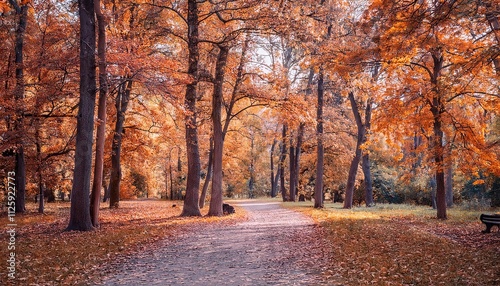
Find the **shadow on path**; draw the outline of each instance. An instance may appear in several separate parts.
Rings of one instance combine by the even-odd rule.
[[[321,255],[317,258],[311,259],[311,251],[318,252],[322,249],[310,249],[307,242],[317,238],[316,227],[311,219],[294,211],[281,208],[279,203],[256,201],[244,201],[235,203],[247,210],[249,220],[230,226],[210,226],[197,233],[186,234],[173,242],[169,242],[152,252],[147,252],[131,257],[109,276],[103,279],[102,285],[319,285],[334,284],[322,281],[320,273],[325,269],[323,265],[327,265],[325,257]]]

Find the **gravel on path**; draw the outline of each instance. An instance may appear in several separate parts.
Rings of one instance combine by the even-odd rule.
[[[248,212],[248,220],[230,226],[209,226],[196,233],[187,233],[173,242],[167,242],[153,251],[142,253],[129,258],[101,281],[103,285],[336,285],[331,281],[325,281],[322,275],[328,264],[328,255],[316,245],[325,245],[310,242],[321,238],[318,228],[311,219],[302,214],[282,208],[278,202],[252,201],[236,202]]]

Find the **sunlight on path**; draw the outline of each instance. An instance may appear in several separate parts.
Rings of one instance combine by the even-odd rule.
[[[307,240],[314,234],[314,225],[311,219],[301,214],[281,208],[279,203],[253,201],[245,201],[237,204],[248,211],[249,220],[235,225],[222,227],[218,226],[208,227],[196,234],[187,234],[172,243],[168,243],[155,251],[132,257],[123,265],[117,269],[113,275],[104,279],[103,285],[315,285],[322,284],[320,277],[321,269],[317,269],[306,257],[308,256]]]

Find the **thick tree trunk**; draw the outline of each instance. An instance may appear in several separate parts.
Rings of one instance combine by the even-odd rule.
[[[25,4],[21,6],[15,0],[9,0],[19,18],[19,21],[16,29],[15,50],[15,66],[16,84],[14,94],[16,109],[16,119],[14,123],[14,130],[16,138],[15,175],[15,185],[16,189],[15,204],[15,213],[21,213],[25,212],[26,172],[24,149],[24,124],[23,120],[24,116],[24,100],[25,94],[24,71],[23,61],[24,55],[24,41],[27,23],[28,10],[28,6]]]
[[[283,201],[287,201],[287,197],[285,185],[285,174],[284,170],[285,170],[284,165],[286,157],[287,149],[286,144],[287,130],[287,126],[288,125],[284,124],[282,130],[282,139],[281,148],[280,163],[279,161],[280,167],[279,173],[280,175],[280,189]]]
[[[118,208],[120,199],[120,184],[122,176],[121,169],[121,151],[123,130],[125,119],[125,113],[127,109],[131,91],[133,82],[131,79],[127,78],[120,85],[115,100],[116,114],[117,118],[116,119],[114,137],[113,135],[111,162],[112,163],[109,189],[110,197],[110,208]]]
[[[187,19],[188,25],[188,39],[189,61],[188,74],[191,78],[191,82],[186,86],[185,102],[185,106],[187,113],[185,120],[186,138],[186,148],[188,164],[187,182],[183,210],[180,216],[201,216],[199,205],[200,165],[198,137],[196,104],[197,98],[198,70],[199,53],[198,42],[198,9],[196,0],[188,0],[188,15]],[[221,213],[222,211],[222,202],[221,204]]]
[[[441,116],[444,111],[443,103],[440,95],[440,91],[438,85],[438,80],[444,62],[441,50],[437,48],[432,54],[434,64],[431,82],[433,85],[433,90],[434,94],[431,105],[431,110],[433,117],[433,148],[435,165],[436,191],[436,196],[437,218],[440,219],[447,219],[446,206],[445,180],[444,171],[444,158],[443,135],[442,120]]]
[[[92,223],[94,227],[99,227],[99,217],[100,197],[102,188],[103,174],[104,154],[106,118],[106,108],[107,94],[108,90],[106,76],[106,25],[104,16],[100,9],[100,0],[94,0],[95,10],[98,27],[98,39],[99,83],[98,116],[98,122],[99,122],[96,135],[96,150],[94,168],[94,176],[91,195],[91,204],[90,208]]]
[[[219,216],[223,215],[222,202],[222,170],[223,148],[224,140],[221,119],[222,121],[221,114],[223,99],[223,89],[225,70],[229,49],[228,47],[223,46],[219,46],[220,49],[216,65],[215,74],[215,79],[212,103],[213,136],[214,138],[213,165],[212,192],[211,193],[210,205],[208,215],[213,216]]]
[[[314,200],[315,198],[314,208],[323,208],[323,184],[324,162],[323,130],[323,124],[324,86],[324,79],[323,70],[324,69],[320,68],[318,76],[317,115],[317,126],[316,130],[317,142],[317,161],[316,172],[315,193]]]
[[[213,171],[213,149],[214,149],[213,145],[214,145],[213,141],[213,137],[210,138],[209,155],[207,170],[207,173],[200,197],[199,202],[200,209],[202,209],[205,205],[206,196],[208,189],[209,186],[211,182]]]
[[[96,93],[96,76],[95,53],[96,40],[95,37],[95,25],[94,0],[79,0],[80,29],[80,95],[79,110],[77,118],[77,130],[76,139],[75,162],[73,184],[71,195],[70,222],[66,230],[72,230],[87,231],[93,229],[90,214],[90,185],[92,161],[92,153],[94,122],[94,113]]]

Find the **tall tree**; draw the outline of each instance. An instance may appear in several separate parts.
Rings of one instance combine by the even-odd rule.
[[[118,208],[120,200],[120,183],[122,178],[121,161],[122,139],[124,131],[125,113],[127,109],[133,84],[133,80],[127,76],[120,84],[115,98],[116,116],[116,121],[112,144],[111,169],[110,185],[109,186],[110,191],[109,204],[110,208]]]
[[[287,125],[283,123],[282,131],[281,150],[279,164],[280,190],[282,197],[283,202],[288,200],[287,195],[285,184],[285,163],[287,151],[287,147],[286,143],[287,139]]]
[[[25,93],[24,58],[24,45],[25,35],[28,18],[28,5],[27,1],[22,1],[19,4],[17,0],[9,0],[16,14],[18,23],[16,28],[15,43],[15,72],[16,82],[14,94],[16,110],[15,114],[14,129],[16,139],[15,166],[15,185],[16,189],[15,206],[15,211],[22,214],[25,210],[26,174],[26,169],[24,147],[24,121],[24,103]]]
[[[221,112],[223,100],[223,89],[225,69],[229,50],[228,46],[221,45],[219,48],[219,54],[217,60],[215,71],[214,88],[212,100],[212,111],[214,146],[213,157],[214,155],[214,160],[212,184],[212,193],[210,203],[210,207],[208,215],[215,216],[220,216],[223,214],[222,203],[222,163],[224,139],[221,121]]]
[[[186,86],[185,101],[186,114],[185,118],[186,140],[186,147],[188,166],[186,193],[183,209],[181,216],[201,216],[199,204],[200,166],[199,146],[198,144],[197,113],[196,106],[197,96],[199,53],[199,49],[198,45],[199,41],[198,24],[199,26],[198,13],[198,2],[195,0],[188,0],[188,11],[187,16],[188,34],[188,72],[191,82]],[[214,178],[216,171],[214,167]]]
[[[324,94],[324,78],[323,69],[321,66],[318,74],[317,93],[317,125],[316,129],[317,143],[317,157],[316,174],[315,193],[314,200],[315,198],[314,207],[317,208],[323,208],[323,184],[324,162],[324,151],[323,138],[324,134],[323,125],[323,116]]]
[[[99,88],[98,111],[98,127],[96,135],[96,150],[94,168],[94,177],[91,195],[91,213],[92,223],[94,227],[99,227],[99,216],[100,196],[103,184],[104,151],[106,119],[106,105],[108,89],[106,66],[106,21],[100,6],[100,0],[94,0],[95,10],[98,29],[98,45]]]
[[[80,27],[80,96],[79,109],[77,119],[77,128],[75,158],[75,163],[71,196],[70,220],[67,230],[72,230],[87,231],[93,229],[90,213],[90,185],[92,161],[92,153],[94,122],[94,113],[96,94],[96,73],[95,52],[96,46],[95,25],[94,0],[80,0],[79,5]]]
[[[359,111],[359,107],[354,97],[354,92],[349,92],[348,96],[356,123],[357,127],[357,140],[354,159],[353,157],[349,171],[348,178],[346,187],[346,191],[344,203],[344,208],[352,208],[355,183],[357,173],[359,164],[363,156],[361,147],[367,140],[366,136],[370,121],[371,121],[371,106],[372,104],[371,99],[368,99],[365,104],[365,118],[364,123]],[[371,202],[366,201],[367,207],[373,202],[373,198],[371,198]],[[369,165],[367,167],[369,170]]]

